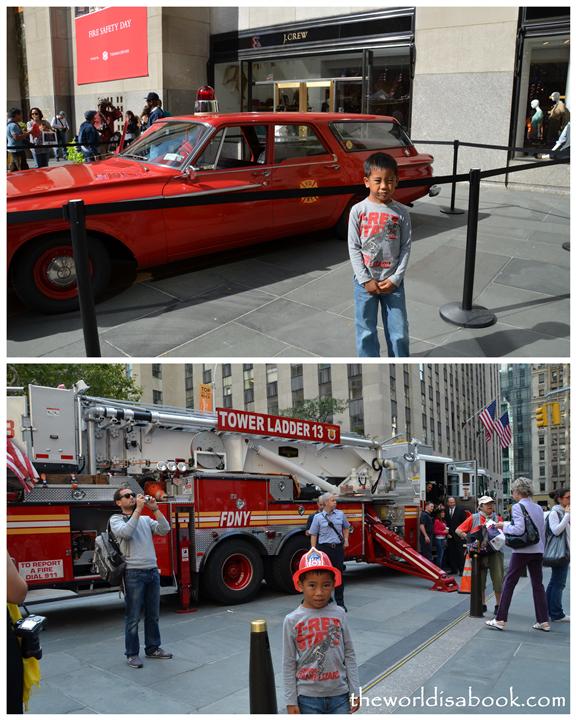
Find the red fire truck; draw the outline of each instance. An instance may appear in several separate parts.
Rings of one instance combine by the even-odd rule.
[[[353,528],[345,559],[376,563],[432,581],[433,590],[456,591],[457,583],[418,553],[418,516],[429,480],[445,487],[453,461],[416,442],[384,443],[354,434],[340,434],[339,426],[221,408],[212,413],[86,396],[80,382],[71,390],[30,386],[27,393],[8,397],[8,435],[31,458],[42,479],[27,493],[8,475],[8,549],[31,589],[42,589],[37,599],[109,591],[92,569],[93,541],[116,509],[113,492],[123,484],[156,497],[173,530],[168,536],[155,539],[162,584],[177,589],[184,609],[197,601],[200,590],[220,603],[246,602],[258,592],[262,580],[286,592],[292,592],[291,574],[310,542],[304,531],[307,518],[316,508],[316,498],[321,492],[334,491]],[[474,496],[474,487],[463,488],[459,496]],[[449,491],[454,494],[454,471]]]

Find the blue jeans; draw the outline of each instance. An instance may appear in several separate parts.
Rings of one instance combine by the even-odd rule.
[[[435,564],[440,568],[442,568],[443,557],[444,555],[446,542],[445,538],[435,538],[436,555]]]
[[[569,563],[564,566],[552,568],[551,578],[546,589],[546,594],[550,619],[554,621],[562,619],[565,615],[562,605],[562,596],[569,570]]]
[[[348,714],[350,709],[349,698],[349,693],[340,695],[331,697],[322,697],[298,696],[298,704],[301,714]]]
[[[381,311],[387,348],[388,357],[409,357],[409,332],[403,282],[397,289],[390,293],[373,295],[369,293],[354,279],[355,324],[356,332],[356,348],[358,357],[380,357],[380,347],[377,328],[379,307]]]
[[[124,579],[125,591],[125,653],[127,657],[137,656],[140,650],[138,631],[140,616],[144,611],[145,651],[147,655],[161,646],[159,626],[160,594],[160,578],[158,568],[151,569],[132,569],[126,570]]]

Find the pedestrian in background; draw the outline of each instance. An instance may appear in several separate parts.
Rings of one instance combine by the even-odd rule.
[[[7,714],[23,714],[24,692],[24,671],[23,660],[19,641],[15,633],[10,612],[8,612],[7,624]],[[7,554],[7,602],[17,606],[23,603],[28,590],[27,584],[21,577],[11,557]]]
[[[140,646],[138,632],[140,616],[144,613],[145,643],[145,654],[148,659],[172,659],[172,654],[162,649],[159,626],[160,598],[160,580],[155,549],[153,542],[153,535],[167,535],[171,529],[169,523],[160,510],[154,497],[148,499],[142,494],[136,495],[130,488],[122,487],[115,491],[114,500],[122,512],[110,518],[110,528],[119,545],[126,562],[124,583],[126,610],[125,615],[125,652],[129,666],[136,669],[143,668],[143,663],[139,656]],[[145,506],[155,514],[155,519],[142,515]]]
[[[424,509],[420,514],[420,520],[419,527],[420,531],[419,544],[419,551],[422,556],[431,561],[432,561],[432,549],[433,545],[432,541],[433,535],[433,521],[434,503],[429,501],[425,503]]]
[[[148,116],[147,123],[144,129],[147,129],[153,125],[155,121],[169,115],[167,111],[162,108],[162,104],[159,95],[154,92],[149,92],[145,99],[146,103],[146,108],[148,112]]]
[[[486,586],[488,571],[491,579],[496,600],[494,612],[496,614],[499,607],[502,589],[504,573],[504,557],[503,552],[494,550],[486,543],[482,528],[486,525],[487,521],[491,521],[496,524],[502,522],[502,517],[494,512],[495,503],[491,496],[482,496],[478,501],[478,512],[469,515],[461,525],[455,531],[459,537],[465,540],[470,536],[479,540],[479,549],[483,612],[487,612],[486,597]],[[485,551],[482,550],[482,545],[486,545]]]
[[[98,153],[98,144],[100,139],[99,134],[94,125],[95,120],[97,113],[93,110],[85,111],[85,121],[80,125],[78,136],[78,141],[81,150],[84,156],[85,162],[94,161]]]
[[[317,513],[322,512],[324,508],[324,501],[322,495],[317,498],[317,508],[318,508],[316,512],[312,513],[308,516],[305,532],[306,536],[310,536],[310,529],[313,521]]]
[[[570,618],[564,611],[562,605],[562,596],[569,570],[570,526],[570,488],[561,488],[554,491],[548,496],[557,502],[549,513],[547,519],[548,531],[555,536],[564,536],[568,551],[568,561],[563,565],[551,568],[551,577],[546,590],[546,594],[550,619],[554,622],[569,622]]]
[[[358,710],[360,702],[360,692],[357,663],[345,611],[331,602],[332,591],[337,592],[342,580],[340,571],[332,565],[328,556],[314,548],[301,557],[298,570],[293,575],[294,587],[303,594],[303,601],[295,610],[286,616],[283,627],[283,673],[287,714],[347,714]]]
[[[45,147],[45,138],[44,133],[52,130],[50,124],[44,119],[42,111],[38,107],[33,107],[30,111],[30,119],[27,124],[27,128],[30,133],[30,140],[32,144],[31,151],[37,168],[47,167],[49,163],[50,151],[50,147]]]
[[[22,122],[22,111],[18,108],[11,108],[8,113],[7,128],[7,170],[10,172],[29,169],[26,158],[26,149],[28,139],[31,133]]]
[[[66,159],[66,149],[67,135],[70,128],[66,116],[65,112],[61,110],[55,116],[52,120],[51,125],[57,136],[57,145],[54,150],[56,160],[62,159]]]
[[[434,515],[433,530],[436,553],[435,564],[440,568],[442,568],[442,563],[445,550],[446,540],[448,533],[448,528],[445,522],[445,510],[437,510]]]
[[[446,521],[448,528],[445,557],[445,563],[450,573],[462,575],[465,561],[464,545],[461,539],[456,533],[456,528],[464,522],[466,518],[470,513],[457,503],[455,497],[448,497],[447,502]]]
[[[336,495],[329,492],[323,494],[320,498],[324,504],[323,510],[315,515],[311,524],[310,531],[311,546],[327,554],[331,561],[333,566],[343,573],[344,569],[344,560],[345,550],[348,546],[349,540],[350,525],[344,513],[336,508],[337,502]],[[344,603],[344,585],[343,581],[335,590],[335,599],[337,604],[346,610]]]
[[[524,569],[527,568],[530,575],[536,618],[533,629],[549,632],[548,611],[546,596],[542,580],[543,557],[545,533],[545,523],[543,509],[533,499],[532,481],[524,477],[520,477],[511,483],[512,497],[516,502],[512,508],[512,521],[495,523],[508,535],[520,536],[525,533],[526,526],[523,508],[527,512],[539,535],[538,541],[531,545],[513,549],[509,566],[504,580],[500,602],[496,617],[486,623],[489,627],[500,630],[504,630],[513,593]]]
[[[138,137],[141,131],[139,120],[136,116],[132,111],[128,110],[125,114],[125,126],[126,128],[124,138],[124,147],[126,147]]]

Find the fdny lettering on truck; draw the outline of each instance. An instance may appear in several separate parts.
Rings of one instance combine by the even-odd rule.
[[[251,512],[242,510],[240,511],[222,511],[220,514],[220,521],[219,523],[220,527],[239,527],[248,526],[250,522]]]

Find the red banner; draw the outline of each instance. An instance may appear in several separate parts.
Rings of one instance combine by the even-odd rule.
[[[76,40],[76,51],[77,85],[146,76],[148,76],[147,7],[111,7],[99,11],[78,17],[75,22]]]
[[[221,431],[240,432],[258,435],[282,437],[282,438],[312,441],[336,444],[340,443],[340,426],[301,419],[269,415],[225,408],[217,408],[217,429]]]

